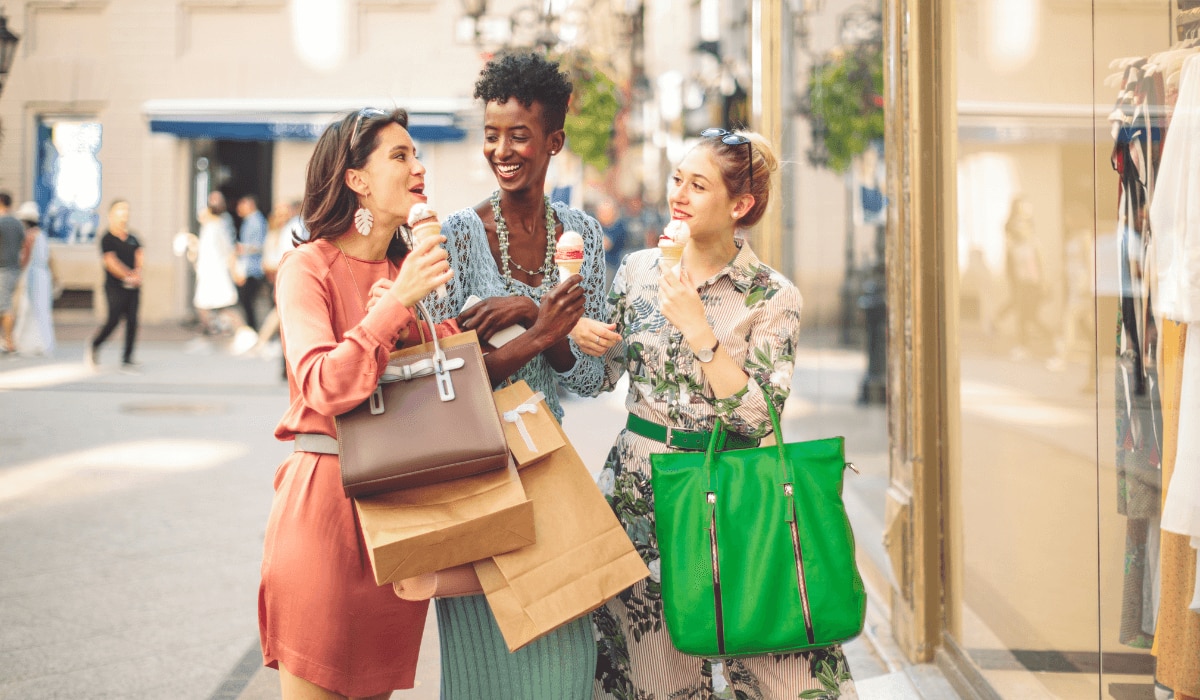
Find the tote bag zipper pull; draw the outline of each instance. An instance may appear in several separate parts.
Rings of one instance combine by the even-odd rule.
[[[792,483],[784,483],[783,491],[788,501],[787,514],[787,519],[789,523],[795,560],[798,585],[798,593],[802,607],[804,622],[809,644],[815,644],[815,635],[810,604],[804,570],[803,552],[798,530],[798,519],[793,487]]]
[[[710,546],[714,594],[715,628],[718,654],[723,656],[725,648],[723,624],[723,612],[720,577],[720,571],[718,555],[718,545],[715,515],[716,496],[715,492],[707,492],[706,497],[709,507],[709,520]]]

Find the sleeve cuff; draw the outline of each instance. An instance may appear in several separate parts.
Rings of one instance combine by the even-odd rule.
[[[714,406],[714,411],[717,417],[727,420],[735,417],[735,412],[742,408],[743,404],[749,393],[751,384],[753,380],[749,380],[744,388],[729,397],[721,399],[717,399]]]
[[[361,323],[360,328],[373,340],[383,347],[390,348],[394,347],[398,341],[401,332],[414,318],[412,312],[408,309],[392,294],[384,294],[373,306]]]
[[[581,352],[573,339],[567,337],[568,344],[575,361],[571,368],[565,371],[553,370],[558,377],[564,382],[569,382],[576,374],[584,360],[587,356]]]

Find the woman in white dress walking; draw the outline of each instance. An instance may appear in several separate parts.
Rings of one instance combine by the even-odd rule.
[[[56,344],[52,315],[53,285],[48,238],[39,225],[40,213],[36,202],[28,201],[20,205],[15,213],[16,218],[22,221],[26,228],[25,244],[28,251],[28,261],[24,276],[24,289],[18,308],[15,330],[15,340],[18,352],[24,355],[54,355]]]
[[[201,325],[205,334],[212,335],[234,330],[239,324],[229,316],[237,317],[231,308],[238,303],[238,295],[230,269],[234,253],[233,233],[224,215],[224,201],[210,198],[209,205],[199,213],[200,228],[195,262],[196,274],[196,286],[193,303],[199,314]]]

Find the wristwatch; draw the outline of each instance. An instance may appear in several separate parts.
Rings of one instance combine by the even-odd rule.
[[[712,361],[715,357],[715,353],[719,346],[719,338],[711,348],[705,348],[693,351],[696,358],[701,364],[706,364]]]

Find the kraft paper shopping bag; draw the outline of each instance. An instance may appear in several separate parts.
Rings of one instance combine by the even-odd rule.
[[[355,500],[358,517],[377,583],[381,585],[475,561],[492,555],[511,551],[535,543],[533,503],[525,494],[514,463],[510,462],[507,468],[438,484],[396,491]]]
[[[509,449],[516,460],[518,468],[522,468],[548,456],[564,445],[564,439],[555,418],[540,393],[536,395],[523,379],[494,392],[493,397],[502,419],[502,425]]]
[[[513,652],[564,624],[591,612],[650,573],[577,453],[556,422],[552,425],[565,445],[548,456],[520,469],[520,478],[532,503],[537,543],[474,563],[476,572],[509,650]]]

